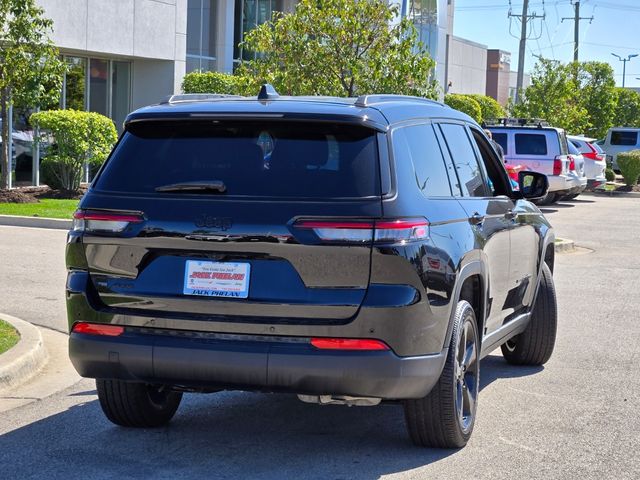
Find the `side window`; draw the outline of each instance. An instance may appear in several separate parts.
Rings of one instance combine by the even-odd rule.
[[[393,132],[393,147],[396,158],[409,158],[413,164],[417,186],[425,196],[435,197],[440,196],[451,196],[448,177],[441,150],[432,126],[426,125],[415,125],[399,128]]]
[[[505,168],[500,158],[496,157],[491,146],[483,134],[474,127],[470,127],[473,142],[477,148],[477,151],[481,158],[480,166],[484,168],[483,172],[489,180],[490,187],[493,191],[494,195],[509,195],[511,188],[508,179],[505,175]]]
[[[611,145],[630,146],[636,146],[638,139],[638,132],[634,131],[617,131],[615,130],[611,132]]]
[[[463,196],[482,197],[491,195],[489,188],[482,174],[480,166],[472,144],[463,125],[445,123],[440,125],[447,146],[456,169],[457,176]]]
[[[493,133],[492,131],[492,139],[501,146],[506,156],[507,153],[508,155],[508,147],[507,149],[508,142],[508,138],[507,133]]]
[[[515,133],[515,146],[516,154],[525,155],[547,155],[547,146],[546,135],[543,133]]]

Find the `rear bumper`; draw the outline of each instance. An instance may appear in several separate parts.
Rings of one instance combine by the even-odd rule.
[[[106,337],[72,333],[69,340],[69,352],[72,363],[81,376],[92,378],[104,378],[165,384],[198,389],[226,389],[292,392],[300,394],[343,395],[392,399],[417,398],[425,396],[436,383],[443,369],[447,351],[432,355],[401,357],[390,351],[378,351],[364,352],[317,350],[308,343],[308,339],[279,337],[262,337],[237,336],[230,340],[214,335],[192,334],[192,336],[165,331],[161,334],[155,334],[152,329],[127,330],[121,337]]]
[[[568,174],[570,175],[548,176],[549,182],[549,192],[552,192],[558,195],[571,195],[583,192],[587,186],[587,181],[586,177],[580,177],[574,174]]]

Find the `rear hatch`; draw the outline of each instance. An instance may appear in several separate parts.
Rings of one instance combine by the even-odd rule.
[[[369,281],[372,234],[363,234],[366,222],[382,216],[376,131],[360,126],[313,121],[259,120],[208,120],[141,121],[130,125],[81,204],[77,222],[84,229],[83,242],[96,303],[101,308],[125,314],[157,317],[276,323],[324,322],[343,323],[355,315],[364,298]],[[342,238],[349,223],[358,222],[351,238]]]

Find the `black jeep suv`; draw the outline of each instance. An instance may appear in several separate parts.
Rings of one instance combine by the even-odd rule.
[[[437,102],[411,97],[372,94],[355,99],[282,97],[266,85],[257,97],[175,96],[158,105],[141,109],[128,116],[123,135],[80,203],[66,249],[70,359],[81,376],[95,378],[101,407],[112,422],[122,426],[155,427],[171,420],[184,392],[213,392],[225,389],[296,393],[303,402],[375,405],[383,401],[401,401],[412,441],[423,446],[460,447],[468,441],[474,424],[479,390],[479,360],[499,346],[510,364],[544,364],[553,352],[556,327],[556,306],[553,282],[554,234],[540,210],[524,198],[541,198],[547,191],[545,175],[521,171],[519,189],[513,190],[503,166],[480,127],[470,117]]]

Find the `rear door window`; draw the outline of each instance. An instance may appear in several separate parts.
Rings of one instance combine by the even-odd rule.
[[[397,159],[408,158],[413,163],[417,185],[424,195],[431,197],[451,196],[451,190],[444,160],[437,138],[431,125],[413,125],[396,129],[393,133],[394,154]]]
[[[379,195],[379,173],[376,134],[373,130],[357,126],[312,122],[266,121],[250,122],[209,121],[142,122],[130,125],[94,185],[95,190],[146,194],[155,193],[157,187],[190,182],[223,182],[226,192],[211,195],[262,197],[334,198],[359,198]]]
[[[611,132],[611,145],[628,146],[634,146],[637,144],[638,136],[638,132],[634,131],[615,131],[615,130]]]
[[[515,139],[515,148],[516,154],[523,155],[547,155],[547,144],[546,135],[543,133],[517,133],[514,135]]]
[[[493,133],[492,131],[492,139],[501,146],[505,154],[508,154],[508,149],[507,147],[508,143],[508,137],[507,133]]]
[[[440,127],[453,162],[455,167],[460,190],[461,189],[463,196],[482,197],[491,195],[488,185],[484,178],[476,155],[464,125],[442,123]]]

